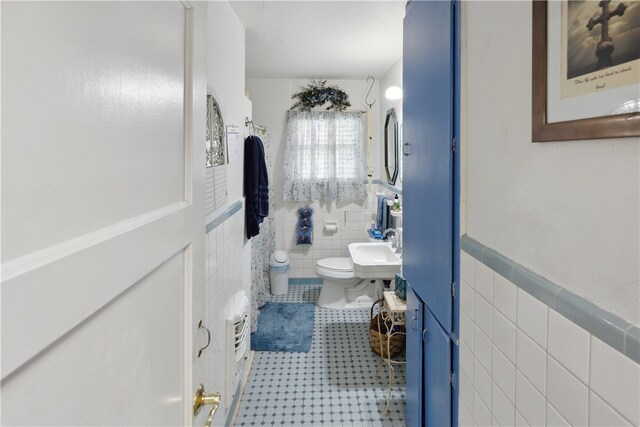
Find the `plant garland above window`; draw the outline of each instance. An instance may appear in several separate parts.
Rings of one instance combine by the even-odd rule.
[[[328,102],[332,103],[325,110],[343,111],[351,105],[348,94],[336,86],[326,86],[326,80],[317,81],[313,80],[310,84],[302,88],[302,91],[292,95],[291,99],[298,99],[292,106],[291,110],[309,111],[316,106],[321,106]]]

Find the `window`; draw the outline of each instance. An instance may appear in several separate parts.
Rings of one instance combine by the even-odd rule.
[[[285,151],[283,189],[284,200],[317,200],[360,201],[366,198],[366,170],[365,160],[366,138],[366,116],[358,112],[299,112],[289,111],[287,126],[287,141]]]

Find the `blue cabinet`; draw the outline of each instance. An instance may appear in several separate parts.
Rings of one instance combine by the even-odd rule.
[[[459,133],[459,6],[456,1],[408,1],[404,23],[403,81],[404,92],[403,107],[403,193],[405,234],[403,260],[403,273],[410,286],[407,295],[407,426],[444,426],[457,424],[457,392],[454,388],[457,381],[458,303],[456,297],[459,277],[458,256],[458,235],[459,154],[456,146]]]
[[[422,387],[423,383],[422,359],[423,361],[423,316],[424,304],[410,287],[407,288],[406,337],[406,356],[407,366],[411,370],[407,370],[406,383],[407,390],[406,411],[406,426],[421,426],[423,423]]]
[[[424,416],[424,426],[451,426],[454,413],[452,402],[454,392],[453,387],[453,379],[452,356],[453,344],[448,333],[442,327],[427,305],[423,310],[424,338],[422,369],[424,380],[423,400]]]
[[[407,348],[406,352],[407,372],[406,425],[411,427],[424,426],[448,426],[456,424],[457,414],[457,394],[454,386],[456,381],[457,361],[454,362],[454,356],[457,356],[457,345],[451,335],[443,328],[429,308],[409,285],[407,292],[407,333],[406,338]]]
[[[403,159],[403,178],[404,228],[407,232],[404,244],[403,273],[416,292],[430,305],[431,309],[447,331],[452,331],[452,305],[451,301],[453,277],[452,270],[453,238],[453,117],[452,113],[453,97],[453,57],[451,33],[453,28],[452,3],[445,1],[417,1],[408,3],[404,25],[403,80],[403,140],[405,152]]]

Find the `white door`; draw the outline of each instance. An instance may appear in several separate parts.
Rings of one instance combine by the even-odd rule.
[[[195,421],[190,412],[201,369],[194,354],[204,339],[195,326],[203,313],[203,201],[205,97],[205,33],[206,5],[170,2],[2,2],[1,9],[1,120],[1,238],[2,425],[203,425],[202,416]]]

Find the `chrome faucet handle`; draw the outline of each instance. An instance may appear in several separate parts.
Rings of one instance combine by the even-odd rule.
[[[387,236],[386,235],[390,232],[393,232],[397,234],[397,231],[393,228],[389,228],[385,230],[384,230],[383,234],[383,238]]]
[[[383,233],[382,238],[383,240],[386,236],[390,241],[392,246],[390,247],[396,252],[398,252],[401,248],[401,235],[396,229],[392,228],[387,228]],[[395,237],[391,241],[391,237],[387,237],[387,236],[390,232],[394,233]]]

